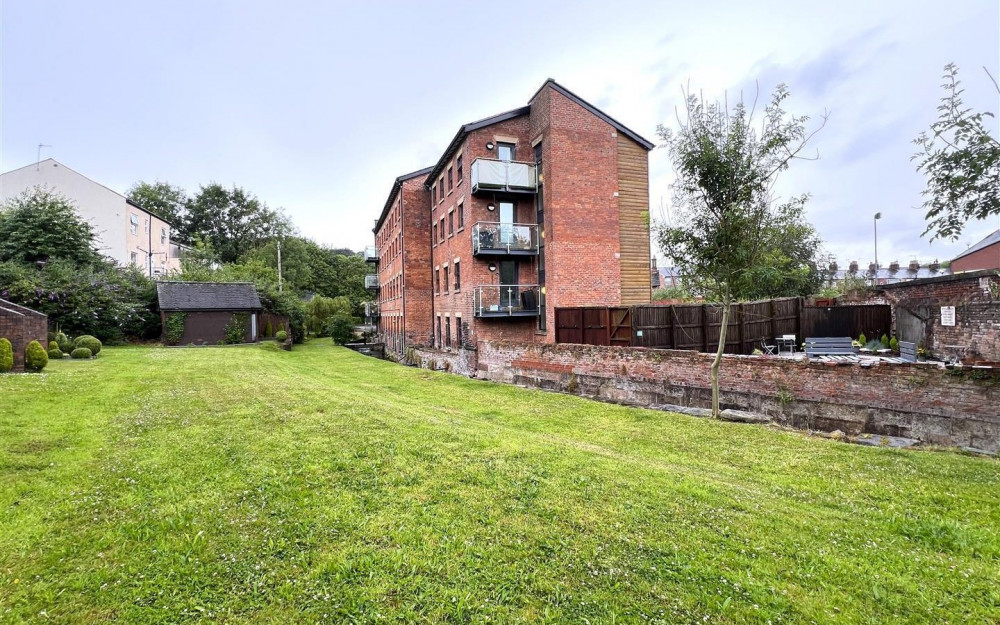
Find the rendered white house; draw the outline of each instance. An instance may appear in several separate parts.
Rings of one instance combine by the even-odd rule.
[[[0,175],[0,201],[4,202],[36,187],[41,187],[61,195],[73,201],[81,218],[89,222],[94,228],[98,251],[122,265],[136,265],[152,277],[180,269],[179,251],[184,247],[170,241],[170,224],[129,201],[126,197],[50,158]]]

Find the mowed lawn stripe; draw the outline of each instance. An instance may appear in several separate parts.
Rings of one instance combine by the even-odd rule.
[[[993,622],[1000,616],[1000,482],[996,461],[953,453],[863,448],[791,433],[619,406],[401,367],[315,341],[289,353],[267,346],[209,349],[108,348],[95,362],[56,362],[41,376],[0,376],[8,410],[0,412],[0,620],[172,622],[210,618],[224,622],[438,621],[443,622],[577,621],[604,622]]]

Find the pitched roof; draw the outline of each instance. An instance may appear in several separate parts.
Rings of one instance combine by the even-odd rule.
[[[156,283],[160,310],[202,311],[215,310],[254,310],[262,308],[255,286],[249,282],[227,283],[165,281],[161,281]]]
[[[959,259],[995,244],[1000,243],[1000,229],[998,229],[977,243],[953,258],[952,261]]]
[[[440,174],[449,158],[469,132],[530,113],[531,107],[528,105],[476,121],[465,124],[461,127],[427,177],[431,182]],[[581,98],[558,83],[549,77],[529,100],[533,101],[544,88],[551,87],[600,119],[611,125],[619,132],[630,138],[648,151],[654,148],[655,144],[625,126],[596,107]]]
[[[374,227],[373,232],[377,233],[388,215],[395,195],[405,181],[427,174],[434,167],[427,167],[420,170],[399,176],[395,180],[385,204],[383,210]]]

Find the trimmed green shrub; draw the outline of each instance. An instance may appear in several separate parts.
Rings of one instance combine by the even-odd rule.
[[[5,338],[0,338],[0,373],[6,373],[12,371],[14,363],[13,348],[11,342]]]
[[[93,356],[98,355],[102,348],[102,344],[101,341],[94,337],[89,335],[83,335],[76,338],[73,344],[74,348],[78,348],[82,347],[90,350]]]
[[[25,370],[31,372],[40,372],[47,366],[49,358],[47,353],[43,346],[36,340],[30,342],[25,349]]]
[[[893,351],[898,351],[899,349],[899,343],[896,337],[893,337],[890,339],[889,346]]]
[[[287,338],[287,333],[283,330],[279,330],[275,335],[275,339],[279,342],[283,343]]]
[[[225,344],[237,344],[244,343],[247,329],[247,325],[248,315],[243,313],[233,314],[229,324],[225,328]]]
[[[883,334],[880,340],[884,348],[889,348],[890,346],[890,342],[888,336],[885,334]]]
[[[71,352],[74,346],[72,341],[62,332],[58,332],[56,335],[55,340],[60,351],[67,353]]]
[[[57,348],[50,348],[47,353],[50,360],[59,360],[63,358],[63,352]]]
[[[58,344],[55,340],[50,340],[48,344],[48,351],[57,350],[61,351]]]
[[[87,359],[92,358],[93,355],[91,350],[85,347],[79,347],[74,349],[71,353],[71,358],[76,359]]]
[[[867,346],[868,341],[864,333],[861,333],[859,337],[858,341],[861,345],[863,347]]]

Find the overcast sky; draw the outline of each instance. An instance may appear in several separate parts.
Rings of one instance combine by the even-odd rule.
[[[879,262],[947,259],[999,226],[1000,219],[970,224],[957,244],[923,239],[922,177],[913,170],[911,140],[935,119],[943,65],[954,60],[961,68],[968,106],[996,112],[999,98],[982,67],[1000,75],[1000,3],[995,0],[840,2],[751,2],[507,1],[499,3],[430,2],[133,2],[6,0],[2,2],[2,133],[0,168],[4,171],[35,162],[37,143],[52,144],[41,152],[123,193],[134,181],[164,180],[192,191],[209,182],[242,185],[272,206],[285,208],[303,234],[323,243],[359,249],[372,241],[371,230],[395,176],[433,164],[461,124],[522,105],[549,76],[653,141],[657,123],[674,124],[683,84],[712,97],[750,97],[758,81],[764,98],[779,81],[790,85],[789,110],[818,118],[827,108],[830,120],[813,144],[821,160],[795,164],[781,187],[786,193],[812,193],[808,214],[831,252],[843,261],[872,259],[872,215],[879,210]],[[650,153],[651,201],[654,217],[669,203],[670,162],[662,149]]]

